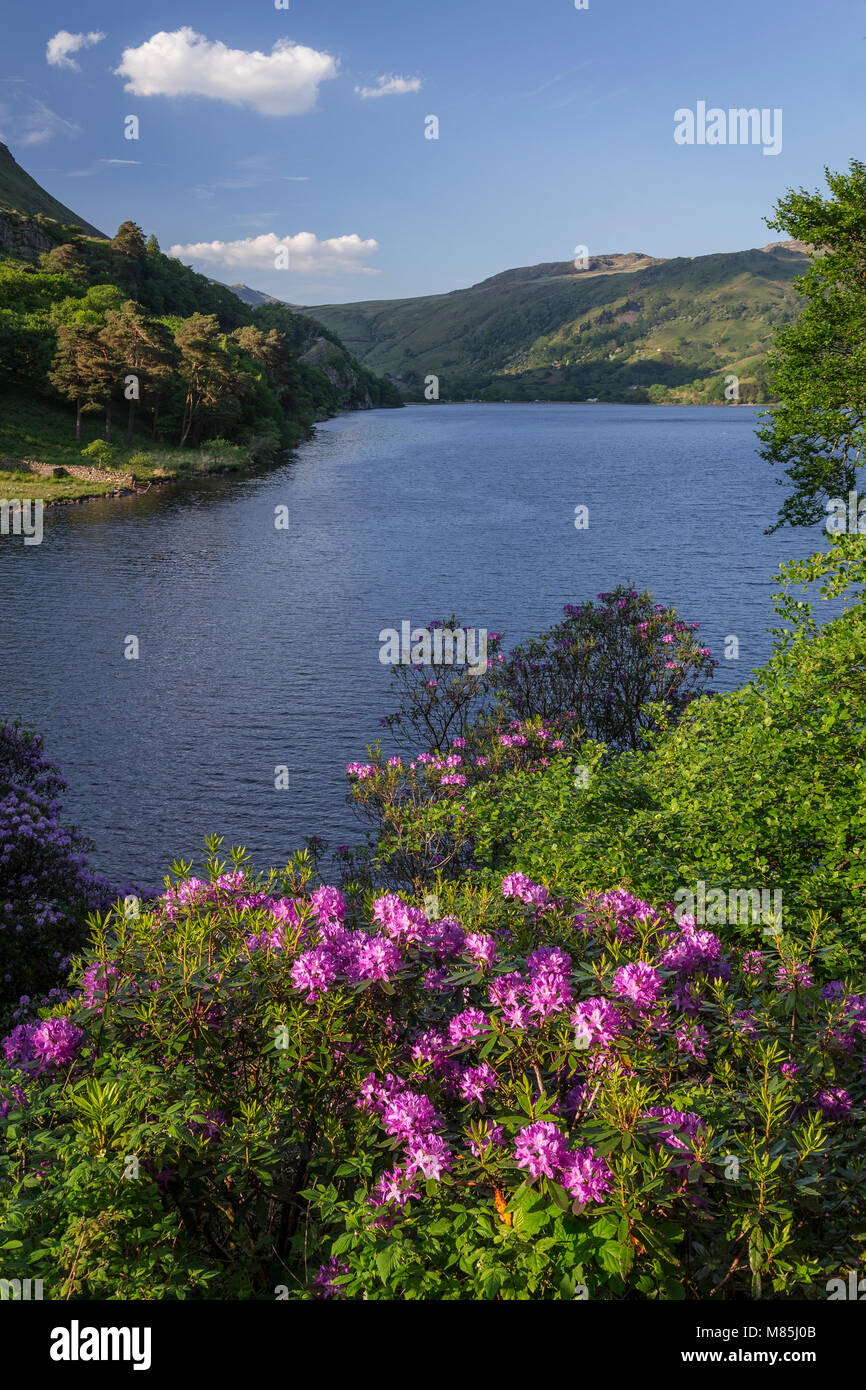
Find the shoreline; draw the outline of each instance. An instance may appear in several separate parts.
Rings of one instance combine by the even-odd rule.
[[[348,410],[322,417],[312,425],[302,439],[265,460],[222,463],[214,467],[200,467],[193,464],[188,469],[148,479],[146,483],[131,486],[118,475],[106,476],[106,487],[102,491],[83,493],[75,496],[33,497],[34,501],[41,500],[45,509],[78,505],[98,501],[146,495],[153,489],[168,485],[233,474],[249,476],[290,461],[298,447],[314,436],[317,425],[328,420],[364,412]],[[443,400],[431,402],[405,400],[404,405],[492,406],[567,405],[623,405],[689,408],[763,408],[752,402],[701,403],[681,402],[646,402],[554,401],[550,400],[522,401]],[[0,463],[0,489],[4,473],[28,473],[35,478],[42,476],[46,482],[54,481],[49,474],[41,475],[38,469],[53,467],[35,460],[3,459]]]

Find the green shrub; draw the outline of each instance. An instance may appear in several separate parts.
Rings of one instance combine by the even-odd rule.
[[[824,948],[781,934],[749,952],[620,891],[573,904],[517,873],[493,890],[456,884],[425,912],[398,899],[310,888],[307,856],[259,882],[238,852],[221,864],[213,841],[206,881],[190,877],[188,864],[163,898],[136,916],[118,912],[97,922],[68,1003],[16,1028],[3,1042],[0,1189],[8,1277],[42,1277],[49,1298],[311,1298],[314,1294],[372,1299],[817,1298],[859,1258],[866,1186],[861,1140],[866,1002],[852,979],[827,982]]]

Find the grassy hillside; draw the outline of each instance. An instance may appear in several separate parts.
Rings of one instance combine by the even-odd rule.
[[[32,216],[41,215],[62,224],[76,226],[87,235],[103,238],[105,234],[49,194],[25,171],[17,163],[6,145],[0,142],[0,207]]]
[[[254,308],[231,290],[167,256],[132,222],[123,222],[112,240],[79,231],[83,221],[45,195],[5,151],[0,163],[0,447],[4,489],[52,500],[108,491],[133,470],[140,481],[268,459],[305,438],[314,422],[337,412],[403,404],[397,388],[354,360],[331,330],[278,301],[257,295]],[[39,477],[25,471],[24,463],[98,469],[97,478]],[[82,464],[81,452],[102,432],[110,448]],[[37,201],[64,219],[30,211]],[[123,394],[131,380],[138,395]]]
[[[616,399],[723,400],[726,373],[740,377],[740,400],[765,400],[764,358],[779,325],[793,320],[800,305],[792,281],[809,265],[805,249],[794,243],[735,253],[664,260],[636,254],[595,258],[583,272],[567,261],[508,271],[465,290],[423,298],[315,307],[308,311],[337,334],[364,364],[391,377],[409,396],[420,396],[428,374],[440,377],[440,394],[459,399],[468,395],[489,399]]]

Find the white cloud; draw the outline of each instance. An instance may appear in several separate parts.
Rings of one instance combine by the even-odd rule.
[[[115,75],[128,78],[124,89],[138,96],[203,96],[253,108],[263,115],[283,116],[304,114],[315,105],[320,83],[337,76],[338,60],[323,52],[281,38],[268,54],[229,48],[221,42],[209,40],[186,25],[175,32],[160,31],[138,47],[125,49]]]
[[[288,267],[291,271],[306,273],[325,270],[372,274],[377,272],[363,262],[378,251],[378,243],[373,239],[362,240],[356,233],[321,241],[312,233],[302,232],[293,236],[279,237],[271,232],[257,236],[229,242],[217,241],[175,245],[170,248],[170,255],[184,260],[230,268],[244,268],[274,271],[279,251],[288,251]]]
[[[92,31],[88,33],[73,33],[62,29],[48,41],[46,48],[46,60],[50,65],[79,71],[79,65],[71,55],[85,48],[93,47],[106,37],[102,31]]]
[[[365,99],[381,97],[388,95],[418,92],[421,88],[421,78],[408,78],[392,75],[383,75],[377,78],[375,87],[355,87],[355,92]]]
[[[140,165],[142,161],[108,158],[101,158],[96,161],[96,165],[88,168],[76,170],[71,170],[66,172],[66,177],[87,177],[105,172],[98,166],[117,166]]]

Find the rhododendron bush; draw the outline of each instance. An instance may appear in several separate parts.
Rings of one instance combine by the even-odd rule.
[[[615,887],[577,903],[516,872],[491,887],[445,884],[434,911],[396,894],[313,885],[309,856],[297,855],[285,870],[256,878],[241,851],[221,863],[216,840],[201,878],[180,864],[164,894],[134,917],[118,909],[98,919],[62,1002],[21,1017],[4,1041],[1,1075],[3,1227],[20,1273],[44,1278],[47,1298],[164,1297],[433,1299],[824,1298],[826,1280],[859,1260],[866,1192],[862,1152],[866,997],[855,979],[828,977],[820,943],[758,933],[748,949]]]
[[[84,941],[86,915],[94,909],[107,909],[116,895],[109,883],[89,870],[86,856],[91,844],[77,831],[60,823],[61,797],[67,786],[54,764],[44,756],[42,738],[0,719],[0,1022],[25,989],[33,996],[58,984],[65,958]]]

